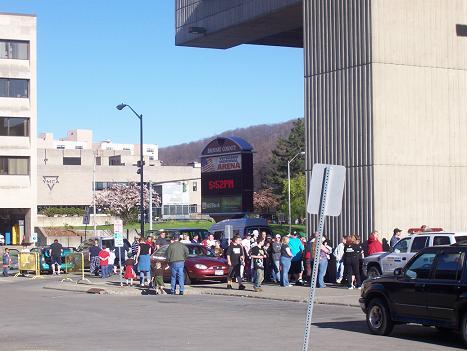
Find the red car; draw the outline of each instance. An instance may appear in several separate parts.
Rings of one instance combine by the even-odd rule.
[[[228,267],[227,262],[224,258],[216,257],[210,249],[198,244],[185,244],[189,251],[189,255],[185,262],[185,284],[190,284],[197,281],[208,280],[221,281],[223,282],[227,280],[228,274]],[[164,271],[164,281],[170,281],[171,272],[170,268],[166,269],[168,264],[166,258],[166,253],[168,245],[162,247],[153,254],[151,258],[151,268],[154,272],[156,262],[160,262]]]

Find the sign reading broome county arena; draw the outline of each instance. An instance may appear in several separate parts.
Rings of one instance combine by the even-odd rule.
[[[253,150],[251,145],[243,139],[236,137],[223,137],[212,140],[204,149],[201,156],[201,168],[202,213],[211,214],[228,217],[245,214],[253,211]]]

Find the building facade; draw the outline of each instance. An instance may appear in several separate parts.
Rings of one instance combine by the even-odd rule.
[[[24,241],[29,242],[30,235],[35,225],[37,206],[36,126],[37,122],[36,99],[37,94],[36,83],[36,20],[35,16],[0,13],[0,234],[4,236],[7,243],[18,244]]]
[[[44,133],[38,138],[37,159],[38,183],[38,203],[39,211],[51,207],[79,207],[83,208],[92,205],[94,182],[97,191],[105,189],[115,183],[127,183],[132,182],[139,183],[140,179],[137,173],[137,163],[140,159],[139,152],[139,145],[113,143],[109,140],[94,143],[92,130],[68,130],[67,137],[57,140],[49,133]],[[151,182],[155,192],[161,196],[162,202],[160,208],[155,208],[154,216],[165,218],[187,218],[201,212],[201,167],[199,163],[195,163],[185,166],[163,166],[158,159],[158,146],[154,144],[144,144],[143,151],[145,163],[144,174],[146,186]]]
[[[467,151],[463,144],[467,131],[467,2],[460,0],[445,1],[403,0],[220,0],[215,2],[202,0],[176,0],[176,45],[225,49],[242,44],[258,44],[297,47],[303,47],[305,75],[306,171],[310,180],[313,163],[341,164],[347,167],[347,173],[342,216],[328,219],[326,229],[335,243],[342,234],[357,233],[366,237],[373,228],[389,235],[394,227],[408,228],[425,224],[450,230],[467,230],[467,220],[464,214],[467,208]],[[316,216],[309,216],[309,232],[316,228]]]

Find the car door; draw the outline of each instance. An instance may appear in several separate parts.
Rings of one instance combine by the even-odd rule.
[[[428,251],[422,253],[411,260],[403,271],[403,274],[388,285],[388,290],[389,296],[393,303],[395,315],[407,321],[413,321],[426,318],[427,316],[425,289],[427,283],[430,279],[431,272],[436,253]]]
[[[443,324],[452,325],[456,322],[456,310],[455,308],[461,292],[461,282],[463,269],[465,258],[465,253],[458,248],[453,247],[442,250],[437,256],[434,265],[434,269],[432,278],[426,285],[425,289],[427,301],[427,307],[428,315],[432,318],[438,320]]]
[[[411,239],[413,238],[409,237],[400,240],[394,247],[392,252],[382,254],[380,258],[381,266],[383,274],[388,274],[392,275],[396,268],[402,268],[406,263],[413,255],[409,251]]]

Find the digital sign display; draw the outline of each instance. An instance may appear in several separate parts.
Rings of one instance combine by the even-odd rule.
[[[238,171],[234,172],[213,173],[206,176],[202,176],[201,184],[202,188],[202,195],[224,195],[241,194],[242,190],[242,173]]]

